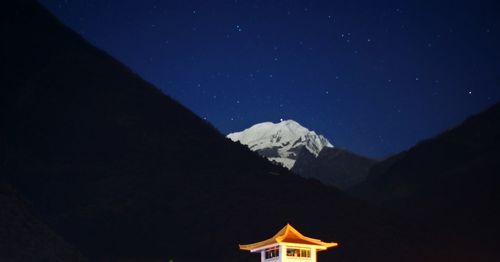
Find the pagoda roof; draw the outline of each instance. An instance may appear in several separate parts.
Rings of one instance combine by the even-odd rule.
[[[317,246],[323,249],[338,246],[338,243],[332,242],[324,242],[318,239],[307,237],[303,235],[294,228],[289,224],[288,224],[272,237],[266,240],[258,242],[252,244],[240,245],[239,246],[241,250],[253,251],[261,248],[275,244],[282,243],[300,244],[307,245]]]

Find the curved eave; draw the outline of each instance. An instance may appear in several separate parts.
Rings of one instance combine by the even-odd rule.
[[[261,248],[270,246],[271,245],[278,243],[278,242],[275,241],[275,239],[269,239],[267,240],[266,240],[251,244],[239,244],[239,246],[240,250],[253,251],[254,251]]]
[[[251,244],[244,245],[240,244],[239,249],[254,252],[263,248],[276,244],[284,243],[282,244],[301,245],[314,247],[320,250],[325,250],[328,248],[338,246],[338,243],[332,242],[324,242],[318,239],[307,237],[303,235],[294,228],[289,224],[284,227],[279,232],[269,239]]]
[[[327,243],[323,242],[321,246],[325,247],[324,248],[323,250],[325,250],[332,247],[337,247],[338,245],[338,243],[332,242]]]
[[[325,250],[329,248],[338,246],[338,243],[332,242],[328,243],[322,242],[324,243],[308,243],[300,242],[302,243],[292,242],[280,242],[279,244],[292,247],[294,246],[299,247],[310,248],[314,248],[318,250]]]

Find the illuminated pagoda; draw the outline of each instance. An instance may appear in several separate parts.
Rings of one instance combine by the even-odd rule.
[[[338,244],[334,242],[324,242],[320,240],[304,236],[289,224],[285,225],[279,232],[272,237],[266,240],[251,244],[243,245],[239,245],[240,249],[256,253],[260,252],[261,256],[261,262],[278,261],[280,262],[299,261],[317,262],[316,252],[325,250],[328,248],[338,246]]]

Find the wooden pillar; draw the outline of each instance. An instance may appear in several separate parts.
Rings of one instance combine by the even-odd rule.
[[[315,248],[311,248],[311,255],[310,253],[311,257],[311,261],[316,262],[317,260],[317,256],[316,258],[317,254],[316,256],[317,250]]]
[[[279,261],[281,262],[285,262],[287,261],[286,250],[286,246],[282,245],[279,245],[280,258]]]

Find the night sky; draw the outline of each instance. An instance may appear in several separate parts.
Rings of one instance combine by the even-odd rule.
[[[292,119],[324,135],[335,145],[364,155],[381,158],[408,148],[420,140],[437,134],[463,121],[466,117],[485,109],[500,100],[500,9],[494,1],[352,1],[251,1],[237,0],[227,1],[189,0],[169,1],[137,0],[92,0],[41,0],[43,4],[64,22],[91,42],[124,63],[143,77],[211,123],[223,133],[239,131],[259,122]]]

